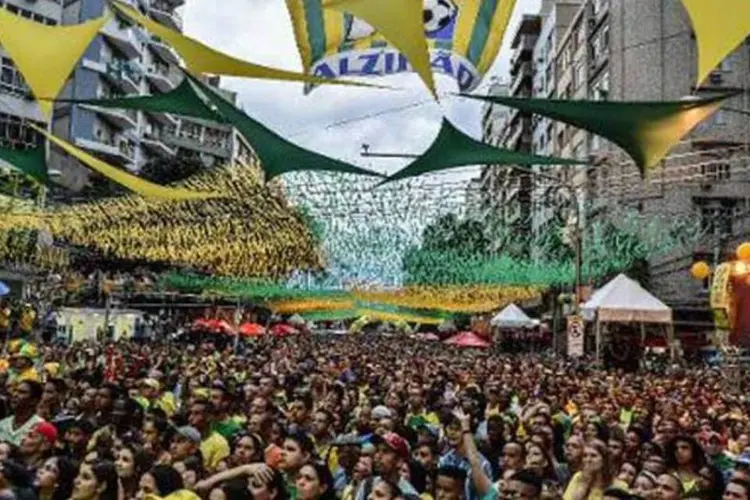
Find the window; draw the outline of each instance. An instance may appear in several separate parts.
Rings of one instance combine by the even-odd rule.
[[[733,232],[733,222],[734,204],[730,202],[721,202],[702,200],[698,202],[700,218],[702,228],[706,233],[724,237],[730,236]]]
[[[587,78],[586,67],[583,61],[579,61],[576,66],[574,78],[575,86],[577,88],[581,86],[586,84]]]
[[[712,161],[701,165],[701,172],[705,181],[725,181],[731,179],[731,168],[729,163],[718,161]]]
[[[29,95],[29,90],[19,70],[15,66],[12,60],[6,57],[2,57],[0,64],[0,89],[9,93],[17,95]]]
[[[610,43],[610,29],[608,25],[605,25],[602,29],[600,36],[600,49],[604,52],[608,51]]]
[[[41,142],[41,136],[34,130],[28,127],[27,122],[16,116],[0,113],[0,145],[18,149],[23,149],[39,145]],[[43,123],[35,123],[37,126],[44,127]]]
[[[12,4],[6,4],[5,6],[6,10],[12,13],[20,16],[27,19],[30,19],[36,22],[49,25],[56,25],[58,24],[56,20]],[[4,2],[0,0],[0,5],[4,5]]]

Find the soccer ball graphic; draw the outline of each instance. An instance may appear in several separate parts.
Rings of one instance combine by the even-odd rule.
[[[456,16],[458,9],[454,0],[424,0],[423,17],[425,31],[428,35],[437,33],[450,25],[450,24]]]
[[[374,34],[375,30],[367,23],[353,16],[350,23],[346,28],[346,32],[345,39],[348,41],[354,41],[363,39]]]

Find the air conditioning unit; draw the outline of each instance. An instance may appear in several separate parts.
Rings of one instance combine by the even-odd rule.
[[[715,85],[722,84],[723,82],[723,75],[721,72],[715,71],[711,73],[710,72],[709,79],[710,83]]]

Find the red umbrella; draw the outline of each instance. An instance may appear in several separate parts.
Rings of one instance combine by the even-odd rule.
[[[491,344],[472,332],[467,331],[458,334],[446,340],[445,344],[461,347],[466,347],[487,348],[491,346]]]
[[[287,324],[280,323],[271,327],[271,333],[276,336],[285,336],[298,334],[299,332],[298,330]]]
[[[245,323],[240,326],[239,332],[242,336],[249,337],[257,337],[266,334],[265,328],[260,325],[256,323]]]
[[[211,327],[212,331],[219,333],[230,334],[234,334],[235,332],[234,328],[228,321],[224,320],[213,320]]]
[[[213,320],[202,318],[195,321],[192,325],[192,329],[197,330],[213,330]]]

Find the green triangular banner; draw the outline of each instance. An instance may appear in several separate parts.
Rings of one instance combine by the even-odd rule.
[[[43,184],[47,183],[48,179],[47,165],[45,159],[45,149],[43,145],[24,150],[20,149],[13,149],[5,147],[0,147],[0,159],[8,164],[14,169]]]
[[[168,113],[188,117],[223,122],[222,116],[218,113],[202,99],[188,78],[184,78],[180,84],[169,92],[152,95],[116,98],[79,100],[58,100],[58,102],[65,102],[111,108],[139,110],[157,113]]]
[[[487,164],[492,165],[575,165],[587,163],[580,160],[541,156],[495,147],[476,140],[463,133],[447,120],[443,119],[442,125],[439,133],[435,140],[425,153],[406,167],[388,178],[385,182],[389,182],[458,167]]]
[[[205,95],[211,105],[232,125],[245,137],[252,146],[261,161],[267,180],[286,173],[305,170],[312,171],[324,171],[374,176],[380,176],[380,174],[307,150],[288,141],[259,122],[253,119],[235,106],[224,99],[212,89],[191,75],[187,76]]]
[[[702,121],[719,108],[724,100],[736,94],[732,93],[701,99],[688,99],[679,101],[651,102],[573,101],[471,95],[461,94],[465,97],[493,103],[544,116],[596,134],[620,146],[634,161],[642,173],[655,166],[668,154],[669,150]]]

